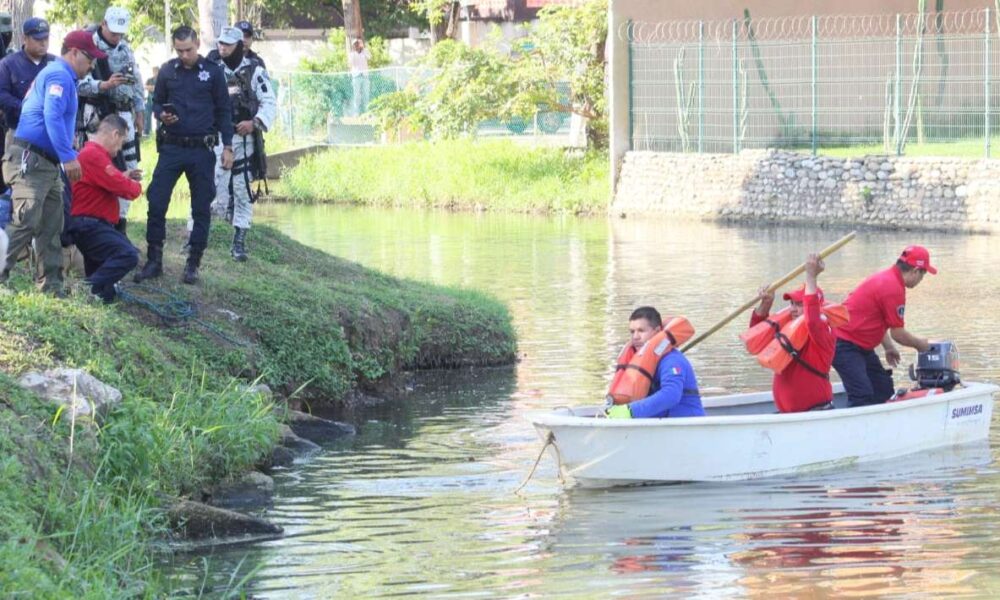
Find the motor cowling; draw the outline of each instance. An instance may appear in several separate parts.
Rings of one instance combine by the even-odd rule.
[[[917,388],[941,388],[945,391],[949,391],[960,383],[959,360],[959,353],[956,345],[948,341],[931,342],[929,350],[922,352],[918,352],[916,364],[911,364],[909,370],[910,378],[917,383]]]

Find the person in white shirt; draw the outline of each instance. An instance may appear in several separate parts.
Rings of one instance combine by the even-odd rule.
[[[352,81],[353,95],[352,111],[354,116],[358,116],[366,111],[370,92],[368,73],[368,62],[370,58],[370,53],[360,38],[355,38],[352,43],[352,49],[348,54],[348,63]]]

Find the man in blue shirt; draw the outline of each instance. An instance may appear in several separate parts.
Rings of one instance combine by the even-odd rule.
[[[182,279],[183,284],[197,283],[201,259],[208,242],[212,202],[215,196],[215,148],[220,136],[223,146],[221,161],[224,169],[231,169],[233,162],[232,138],[234,132],[230,99],[223,68],[198,55],[198,34],[189,26],[180,26],[172,32],[172,42],[177,57],[163,64],[154,87],[153,113],[161,123],[156,138],[159,155],[148,191],[147,248],[148,261],[134,278],[138,281],[160,277],[163,270],[163,247],[165,239],[165,219],[174,187],[181,174],[185,175],[189,183],[193,226],[189,241],[190,248]]]
[[[18,124],[22,102],[31,84],[40,71],[56,57],[48,53],[49,39],[49,24],[43,19],[34,17],[26,20],[22,27],[24,43],[21,50],[0,60],[0,108],[3,112],[4,118],[3,127],[5,134],[0,146],[1,156]],[[5,188],[6,184],[0,181],[0,187]]]
[[[7,256],[7,265],[0,278],[6,280],[15,257],[35,238],[40,274],[37,282],[43,291],[63,297],[61,233],[64,225],[62,170],[71,183],[81,178],[81,170],[73,144],[76,114],[78,103],[76,85],[77,79],[89,71],[94,60],[107,57],[96,46],[91,35],[84,31],[73,31],[65,37],[60,57],[49,63],[38,75],[22,104],[20,119],[11,143],[4,156],[3,171],[12,188],[13,218],[6,231],[10,240]]]
[[[674,348],[662,356],[658,364],[647,397],[629,403],[612,406],[605,412],[609,418],[668,418],[700,416],[705,415],[700,396],[697,380],[690,362],[678,349]],[[653,307],[645,306],[636,309],[629,318],[629,327],[633,346],[637,351],[662,329],[662,319],[659,312]]]

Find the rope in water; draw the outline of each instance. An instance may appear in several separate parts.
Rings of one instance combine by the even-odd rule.
[[[550,431],[547,435],[544,443],[530,471],[527,476],[518,487],[514,490],[513,494],[519,494],[520,492],[527,484],[533,476],[537,468],[544,453],[548,446],[554,443],[554,434]]]
[[[186,325],[192,323],[201,326],[204,330],[233,345],[244,347],[250,347],[249,343],[231,336],[218,327],[198,317],[197,305],[192,302],[159,287],[142,284],[119,284],[118,289],[118,295],[121,301],[143,307],[159,317],[162,324],[169,326]]]

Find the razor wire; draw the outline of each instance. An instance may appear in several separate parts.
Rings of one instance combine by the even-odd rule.
[[[750,148],[822,149],[827,147],[863,145],[893,154],[915,144],[942,143],[942,153],[989,155],[992,137],[1000,134],[996,112],[1000,51],[996,13],[986,10],[918,15],[826,16],[623,24],[616,33],[628,44],[629,96],[629,132],[632,149],[691,152],[736,152]]]

